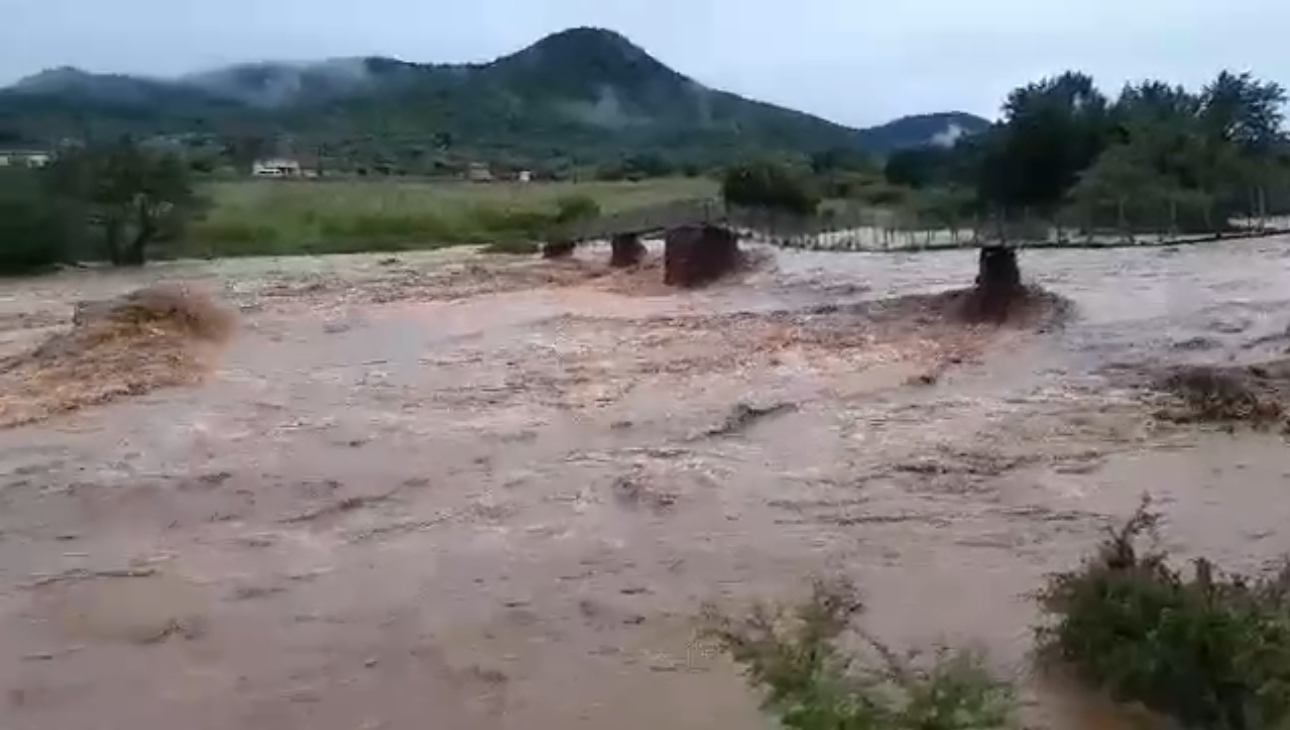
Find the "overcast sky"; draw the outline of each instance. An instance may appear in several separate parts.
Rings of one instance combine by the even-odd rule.
[[[45,68],[68,65],[95,71],[169,75],[248,60],[301,60],[340,56],[387,55],[415,62],[481,61],[519,49],[548,33],[579,24],[606,27],[621,32],[672,67],[707,84],[859,126],[879,123],[904,114],[957,109],[994,117],[1004,93],[1023,82],[1072,67],[1092,73],[1106,90],[1116,90],[1125,80],[1152,77],[1196,86],[1222,69],[1247,70],[1290,86],[1290,0],[840,0],[259,0],[0,0],[5,39],[0,44],[0,85]]]

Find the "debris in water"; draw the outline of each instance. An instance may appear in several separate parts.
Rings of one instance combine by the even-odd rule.
[[[651,488],[645,481],[641,474],[619,476],[613,481],[612,488],[615,497],[622,503],[628,506],[646,506],[657,512],[662,512],[675,505],[678,498],[676,494]]]
[[[1225,423],[1244,422],[1256,427],[1267,427],[1286,422],[1287,402],[1290,398],[1290,360],[1279,360],[1257,365],[1231,366],[1188,366],[1176,367],[1157,377],[1153,385],[1154,389],[1172,397],[1173,401],[1162,413],[1165,418],[1177,422],[1216,422]]]
[[[702,436],[713,437],[731,435],[745,430],[753,423],[761,419],[797,409],[796,404],[788,403],[779,403],[761,407],[755,406],[740,402],[733,407],[732,411],[721,425],[710,429],[704,432]]]

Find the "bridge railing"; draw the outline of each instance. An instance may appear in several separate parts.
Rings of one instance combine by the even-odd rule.
[[[559,229],[556,235],[566,240],[581,241],[608,239],[615,235],[632,234],[643,236],[660,233],[679,226],[704,223],[722,224],[726,222],[724,205],[718,199],[684,199],[607,214],[593,219],[575,222]]]
[[[1183,232],[1160,221],[1148,221],[1136,226],[1078,226],[1067,220],[1025,216],[1001,221],[976,217],[949,218],[859,205],[827,206],[817,215],[806,216],[762,209],[727,206],[718,198],[680,200],[614,213],[565,227],[559,234],[572,241],[605,240],[617,234],[658,235],[674,227],[701,224],[721,225],[736,230],[745,238],[787,248],[847,251],[889,251],[965,248],[1002,244],[1019,247],[1095,247],[1137,245],[1165,245],[1215,239],[1226,236],[1263,235],[1290,230],[1290,220],[1233,220],[1224,231]]]

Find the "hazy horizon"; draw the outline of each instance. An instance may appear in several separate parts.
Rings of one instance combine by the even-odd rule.
[[[969,7],[947,0],[915,0],[869,13],[841,0],[801,0],[791,5],[725,0],[625,0],[612,8],[589,0],[548,0],[540,5],[504,0],[482,0],[446,11],[406,0],[367,0],[360,15],[348,15],[336,0],[280,0],[271,4],[240,0],[175,8],[158,0],[123,0],[103,8],[84,0],[13,0],[24,32],[11,34],[0,50],[0,86],[47,69],[71,66],[88,71],[170,78],[236,64],[262,62],[304,62],[345,57],[382,56],[420,63],[484,62],[518,50],[554,32],[577,26],[604,27],[621,33],[666,64],[707,85],[859,127],[911,114],[961,110],[994,119],[1005,93],[1021,84],[1071,68],[1088,72],[1111,94],[1127,81],[1154,78],[1195,88],[1223,70],[1249,70],[1266,79],[1290,83],[1290,52],[1280,40],[1280,28],[1290,26],[1290,8],[1271,0],[1242,0],[1230,7],[1200,0],[1138,0],[1137,4],[1092,0],[1076,7],[1068,3],[983,0]]]

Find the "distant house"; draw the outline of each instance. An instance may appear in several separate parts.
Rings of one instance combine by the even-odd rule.
[[[38,168],[48,165],[52,157],[50,153],[34,151],[0,150],[0,167],[19,166]]]
[[[492,182],[494,178],[487,164],[481,163],[470,163],[468,170],[468,179],[472,182]]]
[[[531,171],[527,170],[523,170],[518,173],[517,178],[518,182],[525,183],[531,182],[533,175]]]
[[[252,168],[252,175],[256,177],[299,177],[302,173],[301,167],[298,161],[285,158],[270,158],[254,161]]]

